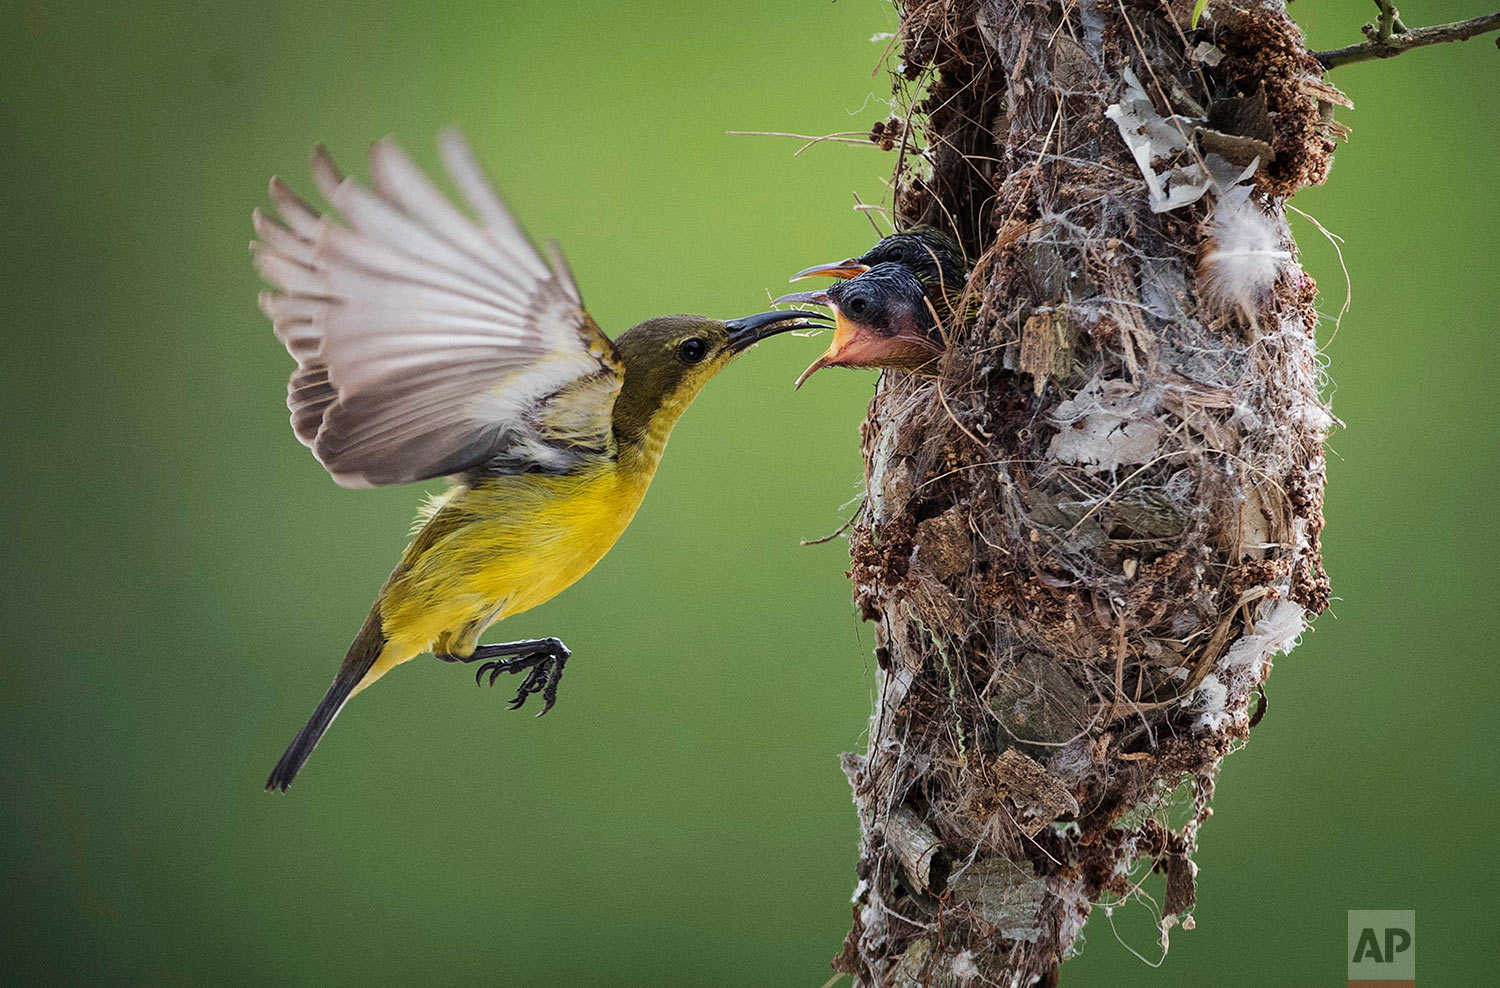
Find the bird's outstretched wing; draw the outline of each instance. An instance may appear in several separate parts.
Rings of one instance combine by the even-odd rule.
[[[570,270],[555,244],[544,262],[485,177],[470,147],[454,129],[440,134],[441,158],[478,222],[447,200],[392,137],[376,142],[370,153],[371,189],[342,176],[321,146],[312,155],[316,185],[344,222],[318,213],[277,178],[269,188],[280,222],[256,209],[253,252],[260,274],[279,291],[261,293],[260,304],[298,365],[289,382],[288,400],[294,432],[342,486],[357,487],[403,483],[480,468],[500,470],[564,470],[580,456],[612,451],[611,414],[624,372],[618,354],[587,313]]]

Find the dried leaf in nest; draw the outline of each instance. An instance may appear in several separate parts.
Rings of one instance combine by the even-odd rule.
[[[1166,884],[1163,914],[1159,925],[1164,942],[1169,930],[1181,920],[1189,930],[1192,926],[1190,919],[1183,922],[1183,917],[1190,911],[1196,900],[1196,889],[1195,882],[1197,866],[1186,854],[1174,853],[1169,855],[1165,864]]]
[[[893,513],[903,512],[916,488],[915,474],[907,458],[893,459],[883,472],[878,483],[872,483],[869,488],[871,509],[877,519],[887,518]]]
[[[1146,183],[1151,211],[1161,213],[1192,204],[1210,192],[1221,193],[1254,172],[1257,167],[1269,160],[1272,134],[1268,116],[1263,124],[1255,108],[1265,111],[1266,101],[1263,93],[1258,102],[1253,98],[1236,98],[1220,102],[1231,104],[1222,111],[1224,127],[1202,126],[1205,121],[1178,115],[1162,118],[1132,70],[1127,68],[1124,73],[1125,89],[1118,102],[1107,107],[1104,115],[1115,122]],[[1181,157],[1192,134],[1209,136],[1202,156],[1183,160],[1181,164],[1158,170],[1156,162],[1170,162]],[[1264,145],[1267,153],[1245,155]],[[1223,150],[1244,161],[1232,160]]]
[[[1080,808],[1071,791],[1042,765],[1014,748],[1008,748],[996,758],[991,769],[996,793],[1009,800],[1015,808],[1015,819],[1018,829],[1028,837],[1033,837],[1049,824],[1066,815],[1076,815]]]
[[[1191,58],[1195,61],[1211,67],[1216,67],[1225,57],[1224,51],[1209,41],[1202,41],[1191,52]]]
[[[1096,88],[1100,71],[1083,46],[1066,34],[1060,34],[1053,43],[1053,83],[1065,94],[1083,91],[1091,91]]]
[[[1028,318],[1023,326],[1018,370],[1033,376],[1034,394],[1041,395],[1050,379],[1064,380],[1071,374],[1074,363],[1073,347],[1077,337],[1077,329],[1072,320],[1062,309],[1036,313]]]
[[[1104,381],[1095,376],[1075,397],[1061,403],[1051,418],[1059,430],[1049,445],[1048,456],[1060,462],[1080,465],[1092,473],[1110,472],[1122,466],[1147,463],[1157,454],[1167,434],[1166,426],[1156,417],[1157,403],[1154,398],[1137,392],[1132,384],[1119,380]]]
[[[1028,861],[1017,862],[1001,856],[979,859],[949,880],[949,903],[977,914],[997,928],[1001,936],[1007,939],[1033,942],[1039,939],[1042,933],[1038,920],[1046,888],[1045,880],[1037,876]]]
[[[1059,251],[1046,238],[1056,236],[1056,231],[1051,225],[1036,228],[1027,236],[1022,255],[1022,264],[1033,286],[1033,298],[1058,303],[1066,298],[1068,287],[1068,267]]]
[[[1214,101],[1208,109],[1207,126],[1198,128],[1197,137],[1205,152],[1215,153],[1236,165],[1247,166],[1258,160],[1260,164],[1270,163],[1274,155],[1272,148],[1274,132],[1268,111],[1265,91],[1262,86],[1251,96],[1233,96]]]
[[[912,612],[924,634],[930,637],[936,644],[939,634],[960,640],[966,632],[967,611],[962,600],[953,594],[945,585],[929,577],[920,577],[911,593]]]
[[[1124,71],[1125,89],[1119,101],[1106,108],[1105,115],[1117,125],[1122,139],[1134,158],[1148,189],[1152,212],[1163,212],[1190,204],[1200,198],[1209,188],[1208,176],[1201,167],[1173,168],[1158,173],[1154,164],[1157,160],[1170,161],[1186,148],[1193,125],[1188,119],[1177,116],[1164,118],[1158,113],[1134,72],[1128,68]]]
[[[1032,542],[1040,542],[1043,531],[1049,532],[1075,551],[1086,551],[1101,548],[1110,539],[1096,502],[1083,500],[1060,492],[1034,489],[1030,494],[1026,520],[1032,527]]]
[[[991,710],[1012,740],[1018,743],[1037,742],[1054,745],[1070,740],[1081,732],[1090,718],[1088,694],[1057,663],[1038,653],[1025,653],[998,678],[991,689],[989,704]]]
[[[1239,507],[1239,525],[1237,533],[1225,533],[1236,535],[1235,543],[1229,547],[1232,558],[1239,560],[1256,560],[1265,558],[1268,550],[1280,549],[1290,522],[1285,516],[1286,499],[1277,488],[1266,486],[1250,487]]]
[[[1127,529],[1131,535],[1137,538],[1154,539],[1171,538],[1181,533],[1185,527],[1186,519],[1177,505],[1170,497],[1160,491],[1134,489],[1121,492],[1112,504],[1112,516],[1116,523]]]
[[[874,794],[878,793],[888,783],[893,767],[891,762],[877,760],[873,765],[866,756],[846,751],[840,757],[841,767],[850,785],[855,803],[862,805]],[[900,685],[893,676],[893,684]]]
[[[887,847],[894,852],[901,864],[909,885],[924,893],[940,894],[945,887],[949,870],[949,865],[937,835],[906,806],[900,806],[885,819],[883,834]]]
[[[1199,128],[1196,133],[1200,145],[1205,153],[1216,155],[1235,165],[1243,166],[1258,165],[1271,159],[1273,152],[1269,142],[1246,136],[1225,133],[1208,128]]]
[[[958,988],[959,983],[952,971],[944,971],[934,967],[933,944],[931,940],[923,938],[911,941],[892,971],[889,983],[895,988]]]
[[[938,516],[924,520],[917,525],[912,567],[915,572],[928,574],[940,580],[945,580],[968,570],[972,561],[972,550],[965,512],[956,506]]]

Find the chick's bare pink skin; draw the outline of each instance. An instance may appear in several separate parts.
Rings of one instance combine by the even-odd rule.
[[[883,263],[872,266],[859,275],[822,290],[789,294],[775,300],[776,304],[800,302],[824,305],[834,313],[835,331],[831,346],[798,378],[797,387],[818,370],[827,367],[918,369],[932,362],[943,350],[933,311],[920,280],[910,270],[899,264]],[[837,266],[830,266],[817,273],[825,273]]]

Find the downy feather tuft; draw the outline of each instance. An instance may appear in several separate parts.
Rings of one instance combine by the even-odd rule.
[[[1201,300],[1216,316],[1242,315],[1252,326],[1256,325],[1256,311],[1292,255],[1282,247],[1283,229],[1278,219],[1265,213],[1253,200],[1251,186],[1239,186],[1228,191],[1219,200],[1213,212],[1205,222],[1197,270],[1198,292]]]

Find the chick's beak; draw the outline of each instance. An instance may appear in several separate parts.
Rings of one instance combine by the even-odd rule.
[[[903,326],[893,327],[894,332],[882,332],[872,326],[849,319],[827,289],[786,294],[775,299],[772,304],[809,303],[826,306],[833,313],[834,335],[828,350],[803,372],[794,384],[797,389],[815,372],[825,367],[837,366],[854,368],[887,367],[914,369],[929,363],[938,352],[938,348],[922,332]]]
[[[794,386],[797,390],[815,372],[825,367],[872,368],[892,367],[912,370],[927,365],[940,350],[924,333],[898,326],[894,333],[880,331],[869,325],[850,319],[828,295],[825,290],[792,294],[780,297],[773,304],[788,302],[809,302],[826,306],[833,312],[834,332],[830,347],[799,376]]]
[[[869,266],[863,263],[856,258],[851,258],[838,262],[815,265],[798,272],[790,278],[789,283],[812,277],[831,277],[841,279],[849,279],[857,276],[869,270]]]
[[[737,355],[761,340],[782,333],[803,328],[827,328],[826,318],[820,314],[803,311],[769,311],[725,322],[728,333],[728,349]]]
[[[834,313],[835,326],[833,339],[827,351],[816,359],[795,381],[794,390],[799,390],[803,383],[815,372],[825,367],[838,365],[854,353],[869,348],[861,343],[869,336],[874,335],[873,330],[853,323],[845,317],[834,303],[827,303]]]
[[[937,348],[924,337],[901,332],[891,335],[879,331],[868,325],[851,320],[842,313],[836,305],[829,303],[834,314],[835,330],[830,347],[801,374],[793,386],[797,389],[815,372],[825,367],[916,369],[930,362],[937,353]]]

